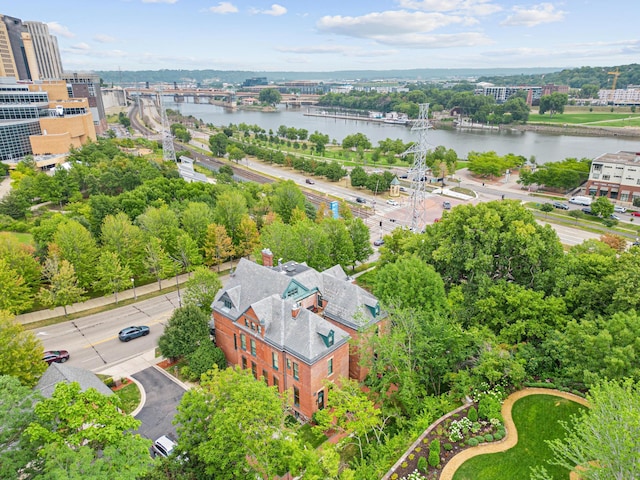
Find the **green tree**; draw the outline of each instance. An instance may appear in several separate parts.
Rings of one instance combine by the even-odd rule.
[[[403,256],[393,263],[385,264],[377,270],[374,288],[374,293],[383,304],[399,308],[421,310],[427,312],[446,313],[448,309],[443,280],[432,266],[427,264],[416,256]]]
[[[191,354],[203,343],[209,341],[208,316],[197,306],[189,303],[184,306],[175,310],[173,314],[170,318],[165,329],[158,342],[158,346],[163,356],[170,358],[177,358]]]
[[[178,218],[175,212],[166,205],[158,207],[149,206],[144,213],[138,216],[136,220],[142,230],[148,236],[155,237],[161,240],[161,244],[164,250],[170,254],[175,254],[177,238],[180,232]]]
[[[211,151],[214,156],[219,157],[223,157],[226,152],[226,150],[228,143],[228,137],[224,133],[220,132],[219,134],[213,135],[209,137],[209,146]]]
[[[235,248],[235,252],[238,257],[249,257],[254,250],[260,245],[260,236],[256,224],[248,214],[242,217],[237,230],[237,239],[238,243]]]
[[[222,288],[222,284],[216,273],[211,271],[205,267],[196,267],[192,277],[184,284],[184,293],[183,297],[185,305],[193,304],[202,309],[207,315],[211,315],[211,306],[218,291]]]
[[[125,213],[120,212],[115,215],[110,215],[106,216],[103,222],[101,230],[101,238],[103,249],[116,254],[121,265],[129,268],[134,276],[141,276],[144,272],[145,241],[143,232],[138,226],[134,225]]]
[[[95,266],[98,256],[98,250],[94,239],[89,231],[81,224],[75,220],[70,220],[59,224],[53,239],[58,248],[60,260],[66,260],[72,265],[78,280],[78,285],[83,288],[89,288],[92,284],[95,278]]]
[[[32,388],[47,368],[47,364],[42,361],[43,348],[41,343],[31,331],[24,330],[21,324],[17,323],[10,314],[4,311],[0,311],[0,346],[0,375],[10,375],[18,379],[24,385]]]
[[[48,286],[42,287],[38,295],[39,300],[47,307],[52,308],[63,306],[65,314],[67,316],[67,306],[80,301],[84,300],[85,289],[80,286],[73,265],[67,260],[59,260],[55,255],[49,257],[45,262],[43,269],[43,275],[47,282]]]
[[[229,159],[230,160],[234,161],[237,163],[244,158],[245,158],[246,154],[245,153],[242,149],[235,145],[228,145],[227,147],[227,151]]]
[[[102,251],[96,267],[96,273],[97,279],[94,285],[100,291],[114,294],[116,305],[118,302],[118,292],[122,291],[130,286],[132,272],[126,265],[122,265],[117,254],[109,251]]]
[[[35,406],[36,419],[25,430],[26,435],[39,446],[38,455],[42,461],[41,474],[38,478],[50,479],[59,478],[137,478],[150,469],[149,455],[150,441],[133,433],[139,426],[141,422],[128,415],[124,415],[119,409],[120,403],[116,395],[106,396],[91,388],[83,392],[77,382],[68,383],[60,382],[56,386],[51,398],[44,399]]]
[[[329,142],[329,136],[325,134],[322,134],[316,130],[314,133],[309,136],[309,141],[315,145],[315,149],[319,154],[323,154],[326,146]]]
[[[353,167],[350,173],[351,186],[355,187],[359,187],[366,186],[368,178],[368,176],[364,169],[360,165]]]
[[[30,288],[26,284],[22,275],[10,266],[8,261],[4,258],[0,258],[0,311],[3,310],[15,314],[28,310],[33,305],[33,299]]]
[[[293,210],[296,208],[304,209],[305,199],[304,195],[299,188],[293,181],[289,180],[283,182],[279,182],[275,189],[271,200],[274,210],[280,217],[284,223],[290,223]]]
[[[340,265],[345,268],[353,264],[354,254],[354,248],[349,231],[344,221],[339,219],[325,218],[321,225],[329,243],[329,250],[330,262],[334,265]]]
[[[342,140],[342,145],[343,149],[360,149],[366,150],[371,149],[372,146],[370,141],[367,136],[361,133],[354,134],[348,135]]]
[[[610,202],[608,198],[604,197],[599,197],[593,201],[590,206],[592,212],[604,218],[609,218],[612,213],[613,215],[614,209],[614,205]]]
[[[9,375],[0,375],[0,425],[3,425],[0,429],[0,478],[15,480],[22,478],[31,478],[32,472],[28,465],[36,464],[37,454],[35,448],[22,433],[30,423],[35,420],[34,409],[35,404],[40,400],[39,392],[21,384],[17,378]]]
[[[273,88],[268,88],[260,91],[259,98],[260,102],[275,106],[281,101],[281,94],[277,89]]]
[[[181,232],[177,237],[175,254],[172,257],[181,272],[190,272],[197,266],[203,264],[203,258],[197,245],[196,241],[192,239],[190,235],[185,232]]]
[[[238,190],[228,190],[218,196],[214,210],[214,218],[217,224],[223,225],[234,243],[236,242],[236,232],[243,216],[248,213],[246,198]]]
[[[370,234],[369,229],[361,218],[354,218],[347,222],[347,227],[353,246],[353,256],[351,264],[354,270],[357,262],[364,263],[373,253],[373,249],[370,242]]]
[[[24,193],[14,188],[0,200],[0,214],[5,215],[17,220],[24,219],[27,215],[31,203]]]
[[[149,273],[155,278],[159,286],[159,290],[162,290],[161,280],[167,278],[175,273],[176,269],[176,265],[171,259],[171,258],[163,248],[160,239],[151,236],[145,246],[145,252],[144,263],[147,268]]]
[[[249,370],[232,369],[220,370],[215,368],[203,376],[199,386],[186,392],[179,405],[176,420],[178,426],[179,448],[188,454],[190,461],[199,466],[208,477],[223,480],[254,477],[269,478],[283,474],[290,469],[293,460],[299,458],[300,447],[293,432],[285,425],[284,403],[274,388],[255,380]]]
[[[204,342],[192,353],[188,357],[188,370],[194,381],[199,380],[203,374],[210,370],[215,366],[219,369],[225,369],[227,366],[226,358],[223,351],[211,342]]]
[[[222,263],[233,256],[235,251],[231,238],[228,236],[227,231],[223,225],[213,223],[208,226],[204,244],[205,256],[205,263],[208,265],[218,265],[218,272]]]
[[[355,443],[358,447],[361,460],[364,459],[365,446],[373,440],[381,444],[384,438],[383,423],[381,411],[366,395],[355,380],[340,377],[338,384],[326,381],[325,386],[328,390],[327,399],[327,408],[318,411],[314,414],[317,425],[316,430],[323,432],[331,429],[343,434],[344,438],[341,443],[343,448],[347,445]]]
[[[203,202],[189,202],[186,207],[182,212],[180,216],[181,225],[182,229],[192,237],[197,243],[200,248],[203,246],[207,230],[208,225],[213,222],[213,212],[210,206]]]
[[[640,432],[640,386],[629,379],[624,381],[605,381],[593,387],[587,395],[590,407],[567,423],[563,423],[566,433],[565,438],[546,442],[553,451],[553,458],[549,463],[573,470],[578,464],[580,478],[587,480],[618,480],[638,478],[640,474],[640,463],[638,459],[637,445]],[[550,478],[539,471],[535,478]]]
[[[564,108],[568,102],[568,96],[569,95],[557,92],[555,92],[549,95],[542,95],[540,98],[539,109],[539,113],[542,115],[548,111],[551,117],[556,113],[562,114],[564,112]]]

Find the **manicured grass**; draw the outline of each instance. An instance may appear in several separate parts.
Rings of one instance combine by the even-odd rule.
[[[307,423],[307,424],[302,425],[298,431],[298,434],[301,440],[307,445],[315,449],[327,440],[327,437],[323,434],[319,434],[314,432],[311,425]]]
[[[29,245],[33,245],[33,237],[30,233],[10,232],[0,232],[0,233],[5,234],[12,236],[18,240],[21,243]]]
[[[548,459],[552,458],[552,451],[544,441],[564,437],[564,430],[558,422],[560,420],[568,421],[571,415],[579,413],[586,407],[562,398],[549,395],[530,395],[518,400],[513,407],[512,414],[518,433],[518,444],[505,452],[482,455],[472,458],[463,464],[455,473],[454,480],[485,480],[508,479],[530,479],[531,467],[538,466],[544,466],[552,478],[557,480],[569,478],[569,471],[546,463]]]
[[[140,402],[141,396],[140,391],[136,383],[133,382],[114,392],[121,400],[121,408],[124,412],[128,414],[137,408]]]
[[[581,113],[572,113],[554,114],[551,118],[548,113],[541,115],[533,113],[529,115],[528,123],[546,123],[575,125],[579,124],[583,125],[602,126],[640,126],[640,115],[631,113],[579,112]]]

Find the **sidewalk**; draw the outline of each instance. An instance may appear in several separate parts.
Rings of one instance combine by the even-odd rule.
[[[65,315],[64,307],[57,307],[53,309],[47,309],[16,315],[15,320],[24,325]],[[113,294],[95,298],[67,306],[67,310],[68,314],[74,314],[109,305],[116,305],[115,298]],[[154,293],[160,295],[157,281],[145,285],[135,286],[130,289],[122,291],[118,293],[118,302],[130,299],[136,299],[140,296]],[[172,277],[162,280],[162,291],[183,284],[190,278],[190,274],[183,274],[176,277]],[[220,272],[228,271],[231,267],[231,262],[227,262],[220,265]],[[237,260],[233,262],[234,268],[237,264]],[[218,267],[214,267],[216,272]]]

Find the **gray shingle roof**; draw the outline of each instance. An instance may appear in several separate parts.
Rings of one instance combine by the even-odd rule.
[[[261,323],[266,328],[265,339],[276,346],[291,350],[308,359],[315,358],[323,347],[327,348],[318,332],[333,329],[335,333],[335,345],[344,338],[338,334],[338,330],[348,336],[348,334],[313,312],[303,310],[295,320],[291,321],[291,307],[295,301],[295,296],[290,299],[282,298],[293,281],[305,291],[298,294],[302,296],[317,289],[327,303],[324,314],[336,322],[354,329],[375,323],[385,316],[379,313],[378,299],[360,287],[352,283],[340,265],[336,265],[322,272],[317,271],[302,263],[289,262],[283,265],[269,268],[242,258],[226,289],[221,290],[212,304],[212,308],[235,321],[252,307]],[[225,307],[225,300],[232,302],[232,308]]]
[[[83,369],[53,362],[41,377],[35,388],[40,391],[45,398],[50,398],[55,390],[55,386],[60,382],[78,382],[82,391],[92,388],[105,395],[112,395],[113,393],[93,372]]]

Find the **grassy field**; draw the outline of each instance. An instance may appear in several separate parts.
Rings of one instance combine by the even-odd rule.
[[[640,114],[629,113],[605,112],[583,112],[566,112],[562,114],[556,114],[551,117],[547,114],[543,115],[533,113],[529,115],[528,123],[541,123],[566,125],[586,125],[591,126],[614,127],[631,126],[640,127]]]
[[[140,391],[137,385],[133,382],[114,392],[121,400],[121,408],[125,413],[129,414],[139,406],[141,397]]]
[[[29,245],[33,245],[33,237],[32,235],[28,233],[10,232],[0,232],[0,234],[6,234],[14,237],[21,243]]]
[[[545,462],[552,457],[551,449],[546,445],[545,440],[564,437],[564,430],[557,421],[561,420],[568,421],[570,416],[578,413],[586,407],[562,398],[549,395],[531,395],[518,400],[513,407],[512,414],[518,433],[518,444],[505,452],[478,456],[470,459],[461,466],[454,475],[454,480],[485,480],[508,479],[530,479],[531,467],[538,466],[544,466],[552,478],[559,480],[569,478],[569,471],[556,466],[549,465]]]

